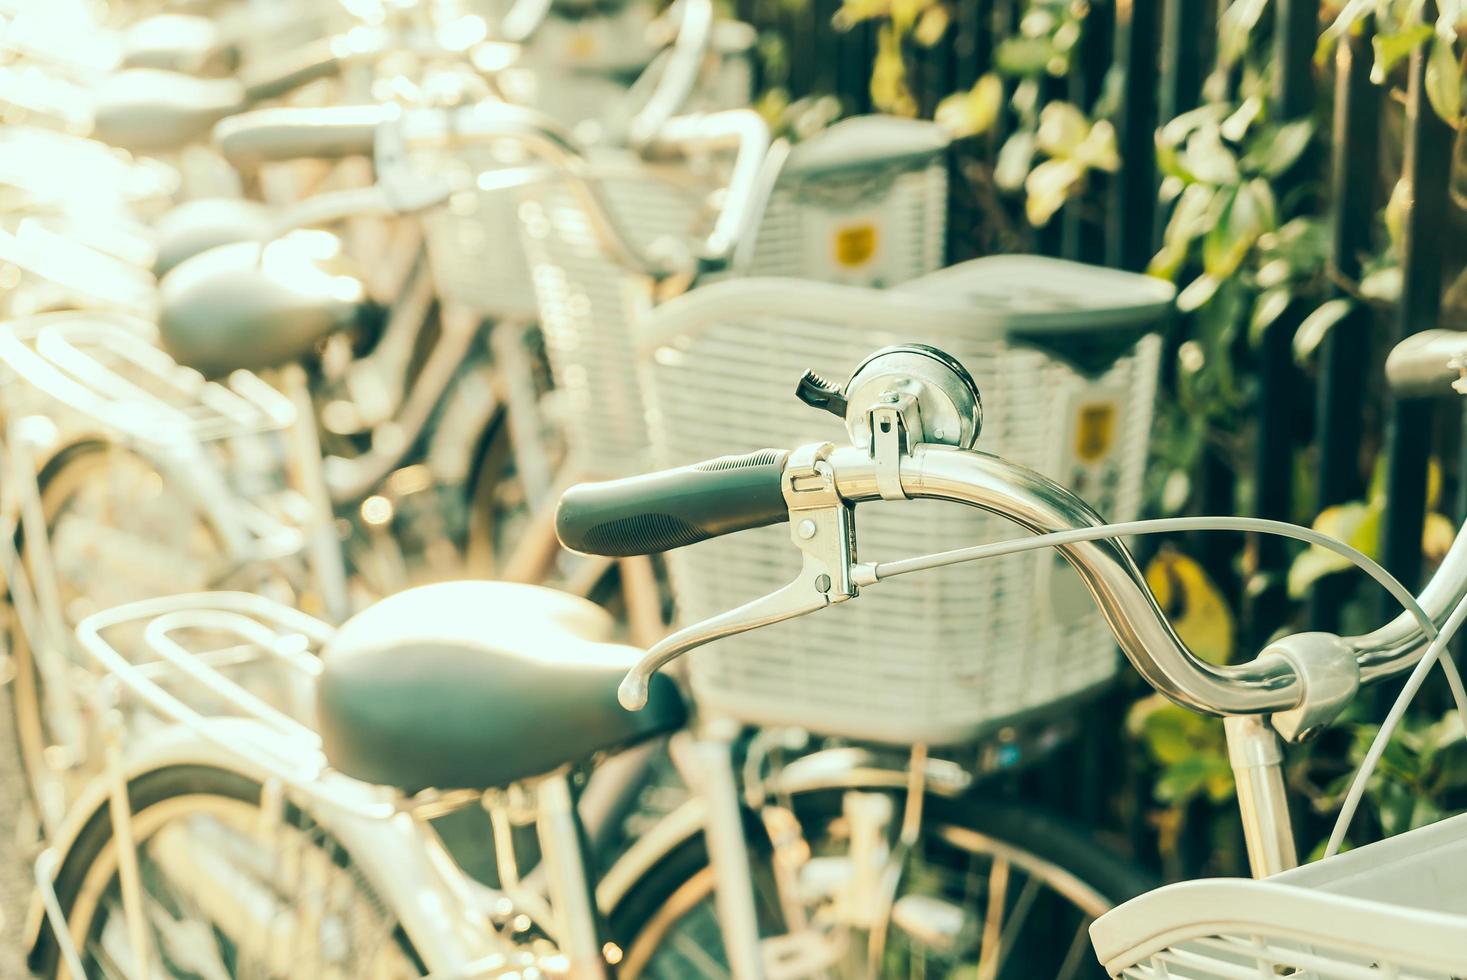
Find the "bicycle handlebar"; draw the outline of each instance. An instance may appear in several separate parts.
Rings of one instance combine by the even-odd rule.
[[[709,49],[713,29],[714,13],[711,0],[680,0],[680,21],[677,33],[655,85],[647,101],[631,120],[627,130],[628,143],[638,149],[656,139],[669,121],[683,110],[692,94],[703,60]]]
[[[1123,542],[1108,538],[1056,545],[1077,572],[1130,663],[1157,690],[1179,705],[1210,715],[1272,714],[1287,711],[1301,704],[1305,690],[1286,637],[1247,663],[1217,666],[1198,658],[1175,632]],[[575,502],[562,510],[558,527],[568,547],[617,556],[645,553],[781,520],[773,511],[777,478],[788,456],[771,457],[746,475],[760,485],[727,490],[705,476],[713,463],[610,483],[578,486],[566,496]],[[947,501],[978,507],[1038,534],[1099,526],[1104,521],[1076,494],[1038,473],[995,456],[948,446],[919,445],[899,462],[900,485],[906,497]],[[1417,622],[1406,616],[1372,633],[1356,637],[1313,636],[1355,654],[1363,683],[1406,671],[1420,659],[1428,642]],[[876,464],[863,448],[840,448],[826,457],[839,498],[851,505],[882,498]],[[1420,602],[1438,625],[1467,589],[1467,535],[1460,536]],[[655,527],[665,514],[680,518],[698,532],[682,542],[674,532],[592,535],[587,513],[614,518],[619,528]],[[706,640],[738,631],[721,628],[680,646],[676,635],[649,652],[645,663],[654,669]]]
[[[213,138],[215,146],[230,164],[238,169],[254,168],[264,163],[300,159],[336,159],[352,156],[371,156],[378,127],[397,113],[396,107],[375,105],[312,108],[280,107],[255,110],[226,118],[216,125]]]
[[[1414,334],[1398,343],[1387,358],[1386,373],[1392,391],[1399,396],[1408,397],[1440,396],[1450,393],[1455,383],[1461,380],[1463,367],[1467,365],[1467,332],[1433,329]]]

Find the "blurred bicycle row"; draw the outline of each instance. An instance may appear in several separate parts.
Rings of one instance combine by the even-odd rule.
[[[935,123],[862,115],[779,139],[750,107],[754,36],[705,0],[524,0],[109,2],[0,2],[0,564],[7,590],[7,684],[26,785],[21,847],[36,866],[36,896],[21,939],[42,976],[756,976],[1068,977],[1105,975],[1089,945],[1094,919],[1155,883],[1092,835],[1036,807],[985,800],[984,778],[1038,764],[1075,734],[1075,707],[1107,686],[1121,666],[1093,578],[1074,555],[1019,551],[856,596],[850,506],[829,496],[786,532],[806,479],[837,495],[834,444],[861,447],[876,467],[859,522],[863,546],[887,558],[1001,541],[1015,533],[1136,518],[1169,285],[1140,276],[1030,256],[989,257],[945,268],[947,139]],[[996,470],[1030,496],[968,510],[906,500],[902,467],[925,444],[969,453],[982,430],[981,450],[1079,497]],[[689,703],[658,678],[636,715],[616,705],[616,683],[641,658],[712,622],[733,635],[727,611],[806,574],[831,610],[747,607],[766,632],[723,639],[678,668]],[[564,548],[572,485],[688,465],[664,504],[606,519]],[[1263,973],[1143,973],[1126,976],[1272,976],[1292,962],[1288,943]]]

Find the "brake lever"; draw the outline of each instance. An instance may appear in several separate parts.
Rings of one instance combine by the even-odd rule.
[[[789,512],[790,536],[803,555],[803,567],[795,579],[775,592],[675,632],[655,644],[627,674],[618,688],[618,699],[626,710],[639,710],[646,706],[651,677],[672,660],[708,642],[810,614],[858,595],[855,579],[856,551],[853,507],[836,492],[834,472],[828,461],[833,443],[804,445],[791,453],[782,476],[782,489]]]

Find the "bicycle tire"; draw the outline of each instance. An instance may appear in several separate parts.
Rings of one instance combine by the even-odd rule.
[[[137,847],[139,854],[145,852],[152,833],[146,832],[151,813],[158,808],[198,801],[199,811],[207,813],[209,800],[260,809],[263,789],[257,780],[234,771],[203,764],[181,764],[150,770],[129,781],[128,794],[134,825],[139,829]],[[94,928],[101,895],[116,887],[116,866],[109,876],[105,867],[100,874],[106,879],[99,889],[95,867],[109,852],[114,838],[108,806],[101,806],[92,814],[68,848],[53,884],[60,908],[84,952],[88,935]],[[29,954],[28,965],[37,976],[47,978],[68,976],[60,957],[60,948],[48,923],[43,926]],[[387,936],[416,976],[427,972],[424,963],[399,924],[392,922]],[[294,803],[285,803],[283,824],[306,832],[313,823],[307,813]],[[336,866],[350,872],[350,855],[323,830],[320,841],[332,849],[329,857]],[[379,908],[386,908],[360,877],[354,882],[364,891],[363,898]],[[94,907],[78,909],[79,900],[85,895]]]

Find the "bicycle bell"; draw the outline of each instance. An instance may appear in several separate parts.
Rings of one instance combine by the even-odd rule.
[[[808,370],[800,382],[796,394],[804,402],[843,418],[854,445],[876,452],[872,427],[882,428],[894,415],[899,421],[907,452],[917,443],[933,443],[972,449],[982,428],[982,406],[977,384],[963,365],[942,350],[923,344],[905,344],[886,347],[865,358],[841,389]]]

